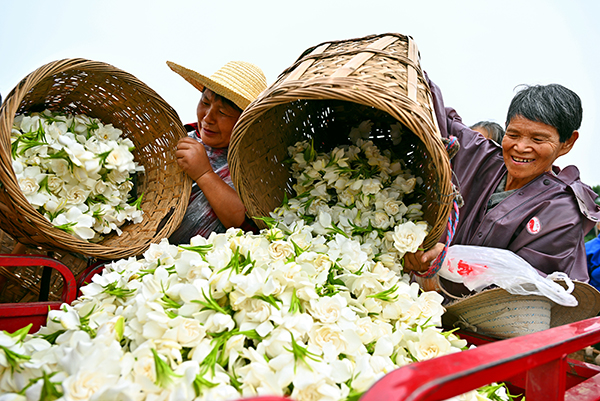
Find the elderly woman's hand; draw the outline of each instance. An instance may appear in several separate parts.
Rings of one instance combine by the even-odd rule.
[[[178,164],[182,170],[196,182],[205,174],[213,171],[203,144],[192,138],[187,137],[179,140],[175,154]]]
[[[406,253],[404,256],[404,271],[407,272],[413,271],[420,272],[424,272],[428,270],[431,264],[438,256],[443,250],[446,244],[440,243],[436,243],[433,247],[426,251],[418,251],[414,253]]]

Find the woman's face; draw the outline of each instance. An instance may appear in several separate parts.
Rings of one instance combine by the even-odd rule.
[[[230,141],[232,130],[234,126],[241,114],[241,111],[229,104],[209,89],[205,89],[199,102],[197,108],[197,116],[200,133],[203,143],[214,148],[224,148],[228,146]]]
[[[559,157],[569,152],[578,137],[578,132],[574,131],[573,135],[565,142],[561,144],[557,129],[546,124],[529,120],[521,116],[515,116],[508,125],[502,144],[504,162],[508,171],[506,190],[520,188],[540,175],[551,170],[554,161]]]

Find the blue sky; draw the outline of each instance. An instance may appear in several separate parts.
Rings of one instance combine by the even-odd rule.
[[[27,74],[48,62],[64,58],[82,57],[109,63],[134,75],[160,94],[179,114],[184,122],[194,121],[198,92],[167,67],[166,60],[171,60],[208,76],[229,60],[251,61],[263,69],[270,84],[306,49],[324,41],[346,39],[387,32],[396,32],[412,36],[420,49],[422,67],[442,89],[446,104],[455,108],[467,124],[490,119],[503,125],[508,105],[518,84],[559,83],[577,92],[583,100],[584,116],[579,139],[571,153],[557,160],[559,166],[574,164],[579,167],[583,181],[591,185],[600,185],[599,155],[600,120],[597,116],[600,105],[600,29],[597,22],[600,17],[600,2],[593,0],[508,0],[502,1],[470,0],[320,1],[225,1],[157,0],[52,1],[0,0],[0,92],[4,97]]]

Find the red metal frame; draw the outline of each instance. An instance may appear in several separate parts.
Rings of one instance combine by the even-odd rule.
[[[527,401],[590,400],[600,400],[600,367],[582,362],[567,360],[567,355],[582,349],[590,345],[600,343],[600,317],[586,320],[524,336],[485,344],[473,349],[408,365],[389,373],[379,381],[362,397],[360,401],[429,401],[444,400],[494,382],[517,383],[523,387]]]
[[[78,298],[81,294],[80,288],[90,283],[93,276],[101,273],[105,266],[105,264],[110,262],[102,260],[103,261],[97,261],[89,266],[82,272],[77,281],[77,296]]]
[[[8,303],[0,304],[0,330],[4,330],[13,332],[31,323],[30,332],[36,332],[40,327],[46,323],[47,314],[49,309],[58,309],[62,303],[71,303],[76,299],[77,285],[74,275],[68,267],[59,261],[48,256],[36,255],[14,255],[0,254],[0,265],[7,267],[34,266],[45,266],[56,270],[62,275],[64,282],[61,298],[61,301],[31,302],[29,303]]]

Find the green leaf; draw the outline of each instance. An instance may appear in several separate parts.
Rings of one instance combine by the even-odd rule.
[[[280,310],[280,308],[277,304],[277,302],[282,303],[282,301],[274,296],[272,294],[267,296],[267,295],[262,294],[264,295],[256,295],[252,297],[252,298],[261,300],[273,306],[278,310]]]
[[[151,349],[154,358],[156,375],[156,379],[155,384],[162,388],[166,388],[173,382],[174,378],[181,377],[181,375],[177,375],[166,362],[162,360],[158,354],[155,349]]]
[[[50,375],[44,372],[42,377],[43,383],[40,394],[40,400],[49,401],[53,401],[61,398],[64,394],[59,390],[57,386],[63,383],[54,383],[49,380],[54,374],[59,372],[55,372]]]
[[[17,338],[17,342],[22,342],[25,338],[29,331],[32,326],[32,323],[28,325],[15,331],[16,332],[10,333],[8,332],[3,330],[5,334],[13,338]]]
[[[270,229],[274,228],[277,224],[277,222],[274,218],[270,217],[263,216],[263,217],[254,216],[253,219],[263,221],[267,226]]]
[[[173,300],[165,293],[164,292],[163,298],[162,296],[161,300],[163,303],[165,308],[170,308],[177,309],[181,307],[182,305]]]
[[[67,331],[65,330],[59,330],[53,333],[40,335],[42,338],[52,344],[55,344],[56,338]]]
[[[111,283],[110,283],[105,286],[103,286],[103,292],[116,297],[120,299],[124,299],[129,296],[130,296],[136,291],[135,289],[131,289],[119,288],[117,283],[116,281]]]
[[[393,294],[397,291],[398,287],[399,286],[395,285],[390,288],[376,294],[368,295],[367,298],[373,298],[388,302],[393,302],[397,300],[398,299],[398,295],[390,296]]]
[[[284,348],[286,350],[293,353],[295,362],[294,373],[298,361],[303,362],[312,372],[312,369],[306,360],[308,359],[319,362],[322,358],[318,355],[309,351],[308,350],[308,346],[304,347],[297,343],[294,338],[293,334],[290,333],[292,342],[292,349]]]
[[[196,252],[202,255],[206,255],[211,249],[212,251],[213,245],[211,244],[206,244],[208,245],[187,246],[179,245],[179,248],[183,248],[182,249],[191,251]]]
[[[209,292],[207,296],[203,288],[202,293],[205,301],[199,300],[192,300],[191,302],[199,303],[204,306],[203,310],[213,310],[220,313],[225,314],[229,314],[231,308],[229,307],[225,308],[220,306],[216,300],[211,296],[213,295]]]
[[[62,159],[66,161],[68,165],[70,171],[72,172],[74,167],[74,163],[73,163],[65,149],[64,148],[59,151],[53,154],[47,156],[47,158],[52,159]]]
[[[198,397],[202,394],[203,390],[215,387],[219,384],[211,382],[209,380],[204,378],[201,374],[198,374],[195,378],[192,384],[196,395]]]
[[[292,294],[289,311],[292,315],[298,312],[302,313],[304,312],[304,308],[302,307],[301,300],[297,297],[296,292],[296,288],[294,288]]]
[[[6,347],[0,345],[0,350],[4,351],[5,356],[6,360],[10,366],[12,373],[20,371],[20,363],[26,361],[30,360],[31,356],[19,354],[13,351]]]
[[[73,234],[74,232],[75,231],[71,228],[77,225],[77,222],[70,222],[60,225],[54,225],[54,227],[58,229],[66,232],[70,234]]]
[[[128,203],[132,206],[135,206],[137,210],[142,210],[141,205],[143,197],[144,194],[142,193],[136,200],[131,203]]]

